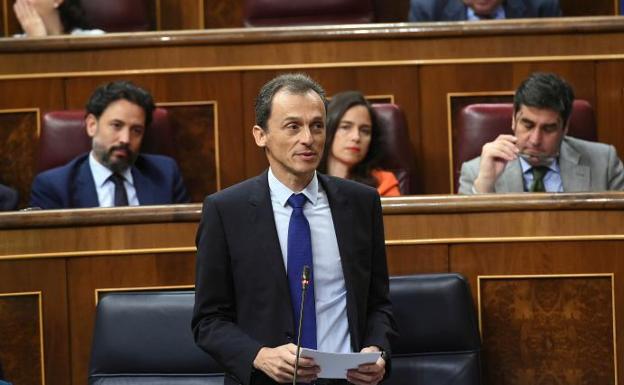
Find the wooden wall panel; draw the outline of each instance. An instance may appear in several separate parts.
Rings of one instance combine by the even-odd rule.
[[[20,195],[20,207],[25,207],[29,199],[32,180],[35,174],[38,160],[38,144],[39,130],[38,111],[42,112],[57,109],[62,109],[64,102],[64,95],[61,85],[61,79],[33,79],[31,80],[10,80],[0,82],[0,136],[0,181],[17,189]],[[32,92],[35,90],[43,90],[43,92]]]
[[[624,106],[624,61],[611,61],[609,62],[600,62],[596,64],[596,89],[600,91],[596,95],[597,102],[596,106],[598,135],[598,140],[607,143],[615,145],[618,151],[620,158],[622,158],[624,153],[624,115],[622,112],[622,106]]]
[[[216,192],[218,184],[217,159],[217,145],[215,137],[217,123],[216,118],[217,102],[209,102],[210,104],[189,105],[182,102],[182,104],[164,105],[169,111],[170,119],[176,130],[175,143],[178,163],[182,174],[184,178],[184,182],[191,195],[191,202],[202,202],[206,194]]]
[[[617,15],[616,9],[618,0],[607,0],[587,1],[565,0],[561,0],[560,4],[563,16],[582,16],[605,15]]]
[[[533,276],[493,278],[483,277],[479,280],[481,323],[485,383],[492,384],[502,383],[511,385],[552,383],[579,384],[615,384],[616,380],[614,351],[613,284],[612,275],[602,276]]]
[[[444,273],[449,271],[448,245],[394,245],[386,247],[389,275],[405,275],[429,273]]]
[[[244,26],[244,0],[202,0],[204,3],[204,10],[205,28],[239,28]]]
[[[85,384],[88,374],[88,367],[95,316],[95,289],[159,287],[164,286],[185,286],[194,285],[194,277],[195,254],[172,254],[153,254],[75,258],[68,261],[67,269],[68,279],[68,292],[72,300],[69,309],[69,319],[72,325],[70,340],[72,356],[72,378],[73,384]]]
[[[535,242],[519,243],[515,242],[488,244],[467,244],[450,246],[450,270],[458,272],[466,276],[472,286],[476,304],[477,276],[489,275],[586,274],[615,274],[615,278],[624,275],[624,251],[620,241],[571,241],[569,242]],[[620,332],[624,327],[624,307],[616,305],[615,313],[617,335],[616,339],[620,340],[624,337]],[[618,278],[615,282],[614,292],[615,298],[624,298],[624,283]],[[621,358],[624,353],[624,345],[617,345],[617,356]],[[618,363],[618,372],[622,373],[624,369],[624,362],[620,359]],[[510,354],[511,347],[504,354]],[[607,346],[601,346],[600,349],[607,349]]]
[[[0,159],[0,174],[2,183],[17,189],[20,197],[19,207],[26,207],[29,199],[31,182],[35,174],[35,169],[38,151],[39,121],[39,115],[38,110],[28,110],[20,112],[12,112],[9,109],[8,112],[0,111],[0,153],[5,154]]]
[[[43,328],[44,362],[46,379],[45,383],[49,385],[65,385],[70,383],[70,354],[68,344],[69,332],[65,261],[61,259],[57,260],[30,260],[0,261],[0,293],[33,292],[42,292]],[[32,377],[38,374],[31,371],[41,369],[31,367],[28,361],[19,361],[19,354],[12,358],[10,352],[3,352],[2,357],[6,375],[19,374],[14,378],[7,379],[14,383],[32,383]],[[32,346],[25,342],[21,353],[26,354]],[[4,345],[5,340],[1,340],[0,345]],[[27,382],[20,382],[23,378]]]
[[[159,21],[160,20],[159,30],[172,30],[195,29],[199,29],[203,28],[204,15],[203,14],[203,0],[158,0],[160,7]]]
[[[3,380],[18,384],[33,385],[42,385],[44,381],[42,374],[43,360],[43,340],[40,328],[42,317],[40,306],[40,293],[2,293],[0,297],[0,341],[2,341],[2,350],[0,350],[0,362],[3,373]]]

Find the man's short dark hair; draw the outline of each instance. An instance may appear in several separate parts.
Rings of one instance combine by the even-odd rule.
[[[98,119],[110,104],[118,100],[126,100],[135,104],[142,108],[145,114],[145,128],[149,127],[152,120],[152,116],[155,106],[152,96],[149,92],[128,81],[114,81],[98,87],[91,96],[86,106],[87,114],[92,114]]]
[[[255,107],[256,125],[260,127],[264,130],[268,129],[267,123],[270,116],[273,97],[282,89],[294,94],[305,94],[312,91],[318,94],[325,106],[327,105],[324,89],[315,81],[306,74],[300,73],[288,73],[277,76],[265,84],[260,90],[256,98]]]
[[[572,111],[572,106],[575,96],[572,88],[563,78],[551,73],[533,73],[530,77],[523,81],[516,91],[514,98],[514,115],[519,111],[522,105],[543,109],[549,109],[558,112],[564,125],[567,123]]]

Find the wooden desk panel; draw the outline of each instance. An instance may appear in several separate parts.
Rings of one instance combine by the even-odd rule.
[[[477,308],[488,321],[496,320],[496,314],[487,313],[493,304],[491,294],[479,298],[479,279],[491,286],[491,275],[515,298],[525,298],[520,285],[514,284],[520,275],[530,290],[538,290],[542,281],[554,296],[584,287],[598,289],[594,303],[607,313],[601,315],[601,329],[613,326],[617,332],[624,327],[624,235],[620,229],[624,219],[624,193],[599,194],[554,194],[479,196],[430,196],[383,199],[389,271],[394,275],[453,271],[462,273],[470,283]],[[94,209],[0,214],[0,294],[30,291],[43,291],[43,331],[45,366],[47,384],[68,383],[85,384],[93,325],[96,290],[143,290],[156,287],[188,287],[194,283],[194,239],[200,212],[200,205],[182,205],[108,209]],[[486,353],[513,358],[514,366],[491,359],[497,366],[484,366],[486,378],[494,373],[508,373],[517,376],[517,365],[532,365],[528,357],[516,357],[513,349],[494,344],[484,346]],[[595,343],[596,352],[603,358],[614,352],[620,357],[624,354],[624,341],[611,348],[613,340],[608,334]],[[562,350],[537,345],[538,353],[556,362],[562,362]],[[566,341],[575,349],[583,349],[585,342],[554,333],[552,341]],[[615,378],[614,366],[607,363],[603,373],[593,378],[607,383]],[[571,302],[568,295],[564,308],[585,317],[581,302]],[[550,333],[548,328],[561,329],[565,325],[542,323],[535,333]],[[524,324],[497,325],[496,330],[511,332]],[[615,323],[606,323],[611,313],[610,300],[614,296]],[[552,374],[559,376],[567,369],[563,366],[554,368]],[[573,282],[558,279],[574,273]],[[617,363],[620,373],[623,368],[621,361]],[[592,285],[599,278],[601,286]],[[551,276],[540,282],[542,275]],[[11,353],[3,352],[2,359]]]

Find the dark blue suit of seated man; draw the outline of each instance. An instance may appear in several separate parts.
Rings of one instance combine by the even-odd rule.
[[[146,91],[129,82],[117,81],[98,87],[87,104],[86,127],[87,133],[92,139],[92,151],[75,158],[66,165],[46,171],[36,176],[31,189],[30,206],[46,209],[148,205],[179,203],[186,203],[190,199],[175,160],[166,156],[138,154],[145,130],[150,124],[155,107],[152,96]]]

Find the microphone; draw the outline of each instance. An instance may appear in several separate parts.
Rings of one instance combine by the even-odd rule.
[[[296,359],[294,368],[293,385],[296,385],[297,379],[298,363],[300,355],[302,327],[304,311],[304,307],[306,292],[310,282],[310,268],[308,265],[304,265],[302,273],[302,289],[300,307],[299,319],[297,337]]]

